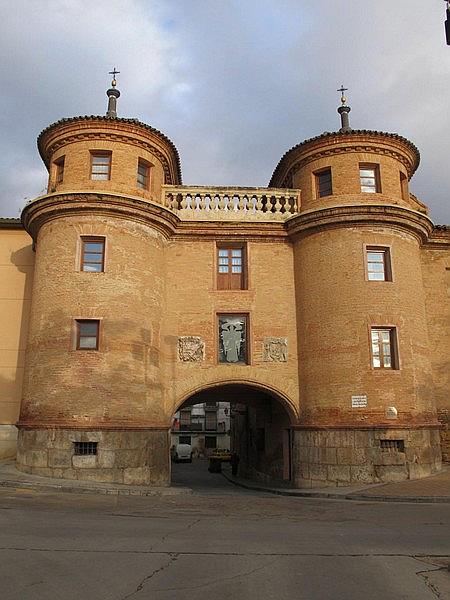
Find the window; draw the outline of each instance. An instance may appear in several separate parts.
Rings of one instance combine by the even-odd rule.
[[[404,440],[403,440],[380,439],[380,447],[382,451],[390,452],[394,453],[399,452],[405,452],[405,447]]]
[[[191,444],[191,436],[185,435],[180,435],[178,439],[178,443],[181,444]]]
[[[90,319],[91,320],[76,320],[77,332],[77,337],[76,350],[98,350],[99,334],[99,321]]]
[[[61,157],[54,162],[56,170],[55,175],[55,184],[61,184],[63,181],[64,176],[64,172],[65,156]]]
[[[234,245],[221,245],[217,247],[217,289],[222,290],[240,290],[246,288],[245,267],[245,250],[244,246]]]
[[[88,272],[104,272],[105,238],[85,237],[81,238],[81,263],[80,270]]]
[[[367,277],[369,281],[392,281],[392,275],[390,253],[389,248],[379,247],[366,247],[367,273]]]
[[[368,193],[380,193],[381,189],[379,173],[379,169],[378,165],[368,165],[360,164],[360,176],[361,192]]]
[[[111,171],[111,152],[91,152],[91,180],[109,180]]]
[[[217,437],[215,436],[205,436],[205,448],[208,449],[213,449],[217,448]]]
[[[332,195],[332,180],[331,169],[327,169],[315,173],[316,191],[316,198]]]
[[[372,364],[373,368],[398,369],[398,364],[396,338],[396,332],[395,328],[371,328]]]
[[[190,429],[191,423],[191,411],[192,410],[189,409],[185,410],[181,410],[180,413],[180,429]]]
[[[97,450],[98,442],[74,442],[74,455],[97,455]]]
[[[150,164],[140,158],[138,161],[137,176],[137,186],[142,189],[149,190],[149,186]]]
[[[248,317],[245,315],[230,314],[228,315],[218,315],[219,363],[234,363],[247,364],[248,359],[247,352],[247,323]]]
[[[408,182],[408,178],[404,173],[400,171],[400,182],[401,192],[403,200],[408,200],[409,198]]]
[[[205,413],[205,430],[213,431],[217,430],[217,412],[213,411],[208,411],[206,412]]]

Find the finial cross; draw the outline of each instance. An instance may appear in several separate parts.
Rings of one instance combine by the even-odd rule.
[[[336,91],[341,92],[341,103],[345,105],[346,99],[344,95],[344,92],[349,90],[347,89],[349,88],[344,88],[343,84],[342,86],[341,84],[341,88]]]
[[[111,74],[113,76],[112,85],[114,88],[116,85],[116,80],[115,76],[118,74],[120,74],[120,72],[115,69],[115,66],[113,70],[114,71],[109,72],[109,74]]]

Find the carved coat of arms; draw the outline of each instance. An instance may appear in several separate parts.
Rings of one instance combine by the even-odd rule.
[[[184,362],[199,362],[204,360],[205,345],[201,337],[195,336],[184,336],[178,338],[178,351],[179,359]]]
[[[286,362],[288,350],[287,349],[287,338],[271,338],[264,338],[264,349],[263,360],[267,362]]]

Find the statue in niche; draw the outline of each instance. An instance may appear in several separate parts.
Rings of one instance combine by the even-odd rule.
[[[245,317],[225,316],[219,318],[220,359],[220,362],[232,363],[245,362],[245,357],[246,325]]]
[[[198,362],[203,361],[204,357],[205,345],[201,337],[195,336],[184,336],[178,338],[178,349],[179,359],[184,362]]]
[[[287,362],[287,338],[264,338],[264,353],[263,360],[267,362]]]

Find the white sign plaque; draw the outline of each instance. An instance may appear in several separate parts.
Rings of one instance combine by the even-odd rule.
[[[352,395],[351,400],[352,408],[362,408],[367,407],[367,395]]]

